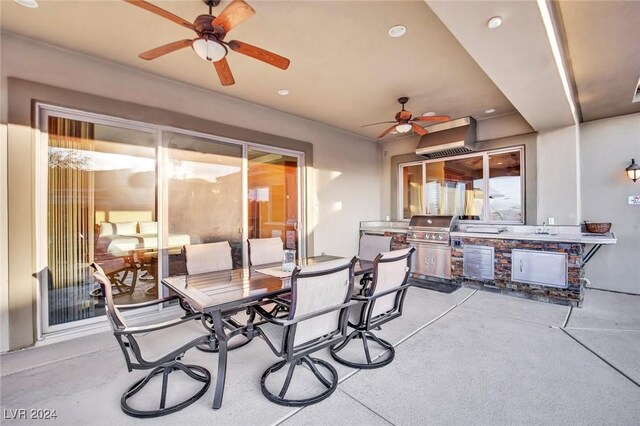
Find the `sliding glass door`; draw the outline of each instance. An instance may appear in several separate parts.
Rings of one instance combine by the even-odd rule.
[[[305,253],[301,229],[304,158],[302,154],[175,129],[84,113],[51,106],[39,105],[39,132],[36,179],[38,215],[36,219],[37,240],[36,276],[40,281],[39,294],[41,332],[45,334],[96,322],[105,314],[103,296],[93,279],[90,265],[94,262],[104,269],[118,304],[138,303],[158,298],[162,277],[186,274],[184,245],[227,241],[231,248],[234,269],[247,265],[245,245],[248,238],[280,237],[287,248],[297,249],[301,256]]]
[[[286,248],[299,250],[299,238],[298,233],[300,212],[298,183],[299,157],[251,148],[247,153],[248,165],[248,238],[261,238],[280,237],[283,241]]]
[[[45,118],[45,129],[48,136],[47,158],[46,219],[46,266],[37,272],[46,305],[45,329],[105,314],[103,300],[93,281],[90,265],[93,261],[101,266],[113,283],[113,292],[119,304],[138,303],[149,299],[138,279],[138,264],[142,250],[140,227],[147,226],[145,237],[155,238],[157,234],[156,215],[156,137],[154,133],[84,121],[51,114]],[[150,276],[158,276],[154,271],[148,270]]]
[[[168,276],[186,274],[186,266],[180,250],[183,245],[228,241],[232,249],[233,264],[235,268],[243,266],[243,235],[242,158],[243,146],[224,143],[209,139],[172,132],[163,132],[163,144],[166,148],[167,162],[166,160],[167,194],[166,200],[168,235],[167,245],[168,249]]]

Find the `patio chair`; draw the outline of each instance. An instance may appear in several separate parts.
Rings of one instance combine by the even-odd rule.
[[[186,268],[189,275],[233,269],[233,265],[231,253],[231,248],[228,241],[219,242],[193,245],[185,245],[184,249],[186,261]]]
[[[140,326],[128,326],[121,311],[149,307],[177,299],[177,295],[142,303],[125,305],[114,305],[110,282],[99,265],[92,263],[95,278],[101,286],[106,304],[107,315],[116,338],[123,352],[129,373],[135,370],[151,370],[147,375],[128,387],[121,397],[121,408],[128,415],[141,418],[156,417],[179,411],[198,400],[209,388],[211,376],[208,370],[201,366],[181,363],[186,351],[200,344],[209,344],[210,336],[201,323],[195,320],[200,319],[201,315],[189,314],[166,322]],[[195,381],[204,384],[197,392],[180,402],[167,406],[168,375],[175,371],[181,371]],[[162,375],[162,386],[158,409],[144,410],[132,407],[128,401],[158,375]],[[173,332],[171,338],[166,337],[170,328]]]
[[[283,243],[280,237],[274,237],[272,238],[248,239],[247,243],[250,267],[258,266],[273,263],[280,263],[283,259]],[[276,302],[269,313],[274,316],[284,312],[288,312],[289,306],[288,294],[284,296],[276,299]]]
[[[391,245],[392,237],[387,236],[364,234],[360,237],[358,258],[361,260],[372,261],[381,253],[391,251]],[[363,294],[365,288],[372,280],[371,274],[366,272],[360,280],[361,289],[359,294]]]
[[[248,246],[249,260],[250,266],[255,266],[278,262],[282,262],[283,256],[283,243],[280,237],[272,237],[274,238],[247,239]]]
[[[355,257],[351,259],[339,259],[294,270],[291,279],[291,307],[287,318],[278,318],[268,313],[260,305],[253,308],[266,322],[257,327],[257,331],[275,355],[284,359],[267,368],[261,379],[261,392],[272,402],[287,406],[304,406],[324,400],[335,391],[338,381],[338,376],[334,367],[326,361],[311,357],[312,353],[340,342],[346,337],[348,308],[355,303],[349,301],[353,288]],[[295,368],[305,363],[326,390],[309,397],[293,399],[286,398]],[[278,394],[273,393],[266,387],[269,375],[281,369],[288,365],[287,375]],[[329,379],[319,371],[318,366],[329,372]]]
[[[330,348],[331,356],[340,363],[355,368],[369,369],[382,367],[390,363],[395,355],[395,350],[392,344],[376,336],[371,330],[379,329],[381,325],[402,315],[403,305],[407,290],[411,286],[407,282],[410,273],[411,257],[416,248],[411,248],[382,253],[377,256],[374,261],[373,279],[363,295],[355,295],[351,298],[358,304],[350,308],[349,319],[349,326],[355,329],[344,341]],[[354,339],[361,339],[364,351],[365,362],[358,360],[349,360],[337,354],[342,350]],[[377,343],[384,351],[377,360],[372,359],[369,347],[369,340]]]
[[[187,273],[190,275],[227,270],[231,270],[233,266],[231,250],[231,246],[227,241],[184,246]],[[206,344],[198,345],[198,349],[205,352],[219,352],[218,340],[215,336],[212,320],[207,315],[206,324],[210,327],[211,335],[211,344]],[[229,345],[228,350],[237,349],[249,343],[252,339],[243,334],[244,338],[233,339]],[[235,327],[240,328],[246,327],[231,317],[239,312],[238,310],[223,313],[226,320]],[[254,317],[253,314],[248,318],[251,323]],[[187,305],[186,309],[191,309]]]

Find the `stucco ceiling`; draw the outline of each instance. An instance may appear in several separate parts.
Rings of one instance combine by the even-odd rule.
[[[515,88],[503,78],[510,73],[511,83],[526,76],[526,70],[504,68],[494,72],[486,66],[501,46],[527,46],[518,53],[525,56],[528,51],[547,50],[544,65],[551,63],[547,38],[530,36],[542,32],[538,11],[528,2],[448,2],[400,1],[248,1],[256,11],[256,15],[233,30],[228,38],[251,43],[292,59],[290,69],[283,71],[231,51],[227,57],[237,83],[233,86],[222,87],[212,66],[199,58],[191,49],[184,49],[149,62],[139,59],[138,53],[177,40],[193,37],[193,33],[178,25],[118,0],[41,1],[38,9],[27,9],[10,0],[1,0],[1,30],[140,69],[175,80],[300,116],[354,133],[373,138],[385,129],[384,125],[362,128],[363,124],[391,120],[399,108],[396,99],[401,96],[411,97],[406,107],[416,115],[431,111],[453,117],[472,116],[479,120],[516,112],[522,115],[537,130],[558,125],[551,107],[546,113],[543,101],[528,105],[522,102],[523,85]],[[589,46],[591,36],[580,22],[594,17],[577,18],[589,2],[569,2],[566,13],[572,19],[567,29],[575,70],[592,69],[583,46]],[[189,21],[208,10],[200,0],[149,1]],[[485,21],[502,10],[508,16],[524,20],[537,14],[534,22],[528,21],[527,31],[514,24],[509,31],[489,33]],[[637,38],[622,40],[637,57],[625,64],[618,60],[613,67],[598,67],[596,84],[613,84],[609,76],[601,76],[616,67],[619,73],[631,74],[631,67],[638,61]],[[629,20],[637,11],[637,6],[629,6],[626,11],[613,16],[606,26],[616,26],[616,20]],[[405,37],[394,39],[387,35],[388,28],[400,23],[408,27]],[[473,13],[442,13],[447,3],[461,8],[477,6]],[[607,115],[634,111],[616,104],[607,106]],[[275,94],[282,87],[292,93],[284,98]],[[474,47],[481,43],[495,43],[496,49]],[[585,38],[575,48],[571,41],[572,36]],[[225,1],[212,12],[218,13],[229,3]],[[585,112],[585,117],[601,118],[597,113]],[[637,29],[618,35],[630,38]],[[528,98],[536,98],[536,90],[528,90]],[[492,107],[497,111],[489,116],[483,112]],[[543,93],[542,85],[527,84]],[[594,96],[603,98],[605,88]],[[579,78],[576,84],[583,100]]]

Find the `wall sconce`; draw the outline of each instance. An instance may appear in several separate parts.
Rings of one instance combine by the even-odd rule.
[[[635,182],[639,179],[640,179],[640,165],[635,163],[635,158],[634,160],[633,158],[631,163],[625,170],[627,174],[627,176]]]

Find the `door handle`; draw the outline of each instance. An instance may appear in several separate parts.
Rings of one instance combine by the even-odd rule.
[[[523,260],[521,259],[519,264],[520,272],[523,272]]]

